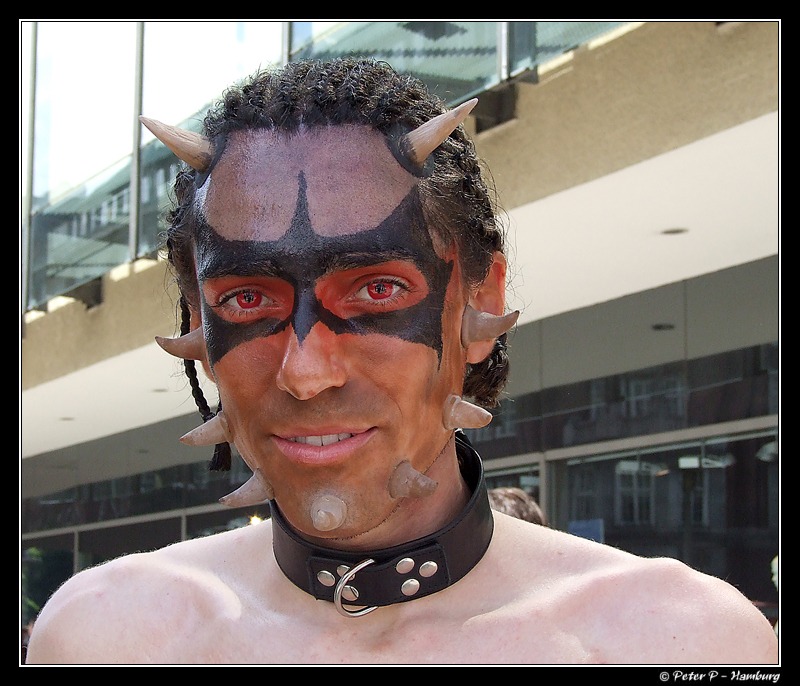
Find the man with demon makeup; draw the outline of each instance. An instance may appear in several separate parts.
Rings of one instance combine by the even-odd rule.
[[[471,143],[461,127],[475,100],[448,111],[414,79],[396,74],[385,64],[369,61],[296,62],[230,89],[206,118],[203,136],[141,119],[186,165],[175,180],[176,207],[170,212],[166,251],[181,291],[182,336],[158,339],[164,350],[184,360],[205,422],[180,440],[193,445],[217,445],[212,469],[229,469],[231,444],[253,472],[252,479],[222,501],[233,506],[270,501],[271,521],[126,557],[80,572],[59,589],[38,618],[28,653],[30,663],[506,664],[511,663],[771,663],[777,660],[776,638],[764,616],[733,587],[670,559],[646,560],[616,549],[495,513],[489,506],[480,458],[459,429],[486,426],[507,378],[505,340],[519,313],[505,313],[506,263],[501,232]],[[211,412],[196,383],[195,361],[219,389],[219,408]]]

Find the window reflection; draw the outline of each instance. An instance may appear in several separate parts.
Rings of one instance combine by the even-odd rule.
[[[769,415],[777,413],[778,346],[776,342],[718,354],[550,388],[505,400],[493,411],[494,419],[486,428],[466,430],[467,435],[485,460],[508,456],[589,444],[609,440],[648,435],[719,423]]]
[[[57,200],[62,195],[130,154],[132,149],[131,115],[134,103],[136,22],[119,22],[45,21],[38,23],[36,81],[35,139],[33,189],[35,207]]]
[[[418,21],[388,22],[292,22],[293,37],[291,59],[316,58],[322,59],[339,56],[355,56],[370,57],[389,62],[397,71],[416,74],[435,93],[447,102],[453,103],[462,102],[476,93],[498,84],[500,77],[498,70],[498,23],[487,21]]]
[[[777,435],[774,430],[750,435],[717,438],[671,446],[573,458],[548,463],[550,487],[548,501],[556,505],[552,516],[553,526],[647,557],[664,556],[677,558],[706,573],[729,580],[753,600],[776,601],[770,574],[770,562],[778,550],[778,468]]]
[[[283,21],[232,21],[144,21],[144,49],[142,99],[143,114],[166,123],[199,132],[206,109],[231,82],[281,61]],[[159,247],[163,216],[169,205],[171,185],[180,165],[175,156],[143,126],[140,176],[139,257],[154,254]],[[191,55],[191,69],[182,65],[187,55]]]

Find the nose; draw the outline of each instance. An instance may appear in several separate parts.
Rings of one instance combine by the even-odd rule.
[[[340,349],[336,340],[337,336],[321,323],[316,323],[301,343],[293,330],[288,331],[288,341],[277,376],[277,384],[279,388],[300,400],[309,400],[328,388],[344,386],[346,379],[346,372],[340,356]]]

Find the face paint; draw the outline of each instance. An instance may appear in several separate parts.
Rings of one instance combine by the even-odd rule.
[[[284,318],[266,316],[253,322],[235,323],[216,313],[224,304],[203,300],[203,314],[210,364],[214,364],[232,349],[243,342],[276,334],[291,325],[301,345],[313,326],[320,322],[336,334],[382,334],[425,345],[434,349],[442,359],[441,314],[453,266],[436,255],[425,221],[417,191],[413,189],[391,214],[376,228],[338,236],[321,236],[315,233],[308,214],[306,181],[301,173],[295,213],[288,231],[276,241],[237,241],[224,239],[203,221],[198,237],[197,246],[198,277],[201,283],[228,276],[247,277],[270,277],[289,285],[292,299],[291,312]],[[387,312],[379,311],[347,317],[337,312],[336,297],[331,307],[326,307],[324,294],[336,288],[324,288],[324,279],[337,272],[377,266],[397,260],[408,261],[421,273],[428,292],[414,304]],[[379,299],[382,294],[380,283],[373,285],[372,297]]]
[[[401,463],[425,474],[453,437],[443,422],[445,400],[462,385],[466,362],[460,341],[461,317],[466,301],[454,254],[438,254],[423,213],[416,178],[397,163],[381,134],[365,126],[331,126],[287,136],[268,131],[238,132],[231,137],[198,195],[197,209],[201,219],[196,239],[196,269],[201,288],[201,316],[208,357],[234,443],[249,466],[267,480],[286,519],[301,533],[354,544],[407,526],[405,518],[391,516],[408,497],[392,478]],[[330,531],[316,514],[320,501],[344,504],[341,521]]]

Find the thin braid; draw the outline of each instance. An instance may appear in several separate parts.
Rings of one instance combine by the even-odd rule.
[[[198,379],[195,361],[190,359],[183,359],[185,373],[189,381],[192,395],[204,422],[208,421],[222,410],[221,401],[218,405],[216,413],[212,411],[206,400]],[[231,469],[231,448],[228,442],[216,444],[213,456],[209,464],[209,470],[216,471],[227,471]],[[186,335],[190,329],[190,310],[184,297],[180,297],[181,321],[181,335]]]
[[[209,406],[206,400],[198,379],[195,361],[191,359],[184,359],[183,362],[185,373],[190,382],[191,392],[202,418],[204,422],[210,420],[214,415]],[[190,329],[190,311],[188,306],[184,297],[180,297],[181,323],[181,336],[188,334]]]

